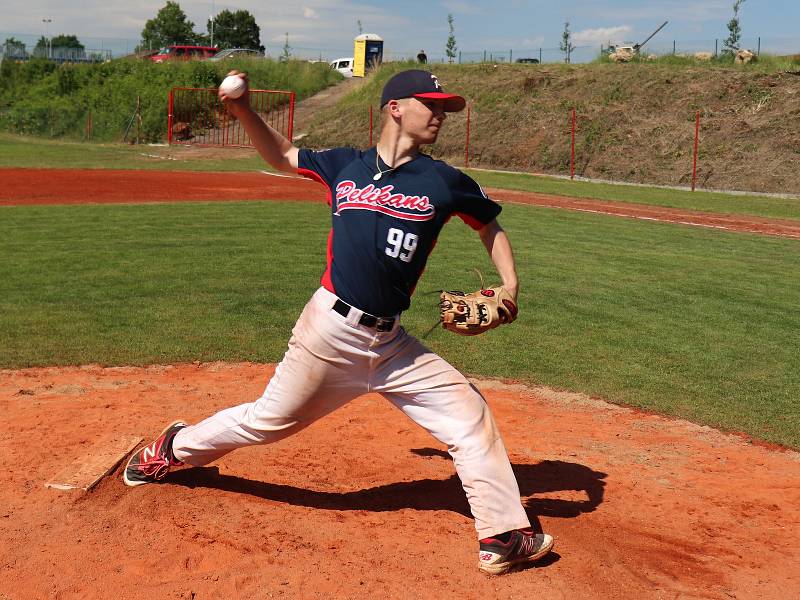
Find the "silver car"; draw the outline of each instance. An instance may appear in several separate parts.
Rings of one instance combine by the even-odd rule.
[[[209,59],[211,61],[218,61],[230,58],[264,58],[263,52],[256,50],[241,48],[230,48],[222,50]]]

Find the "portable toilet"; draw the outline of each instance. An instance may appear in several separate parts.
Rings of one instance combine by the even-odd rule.
[[[358,77],[365,77],[367,70],[381,64],[382,60],[384,42],[382,38],[375,34],[368,33],[357,36],[354,40],[354,51],[353,76]]]

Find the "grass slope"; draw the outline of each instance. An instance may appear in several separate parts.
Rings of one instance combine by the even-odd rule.
[[[166,138],[169,89],[177,86],[207,88],[217,87],[228,71],[234,69],[248,71],[252,89],[293,90],[301,100],[340,80],[341,76],[323,64],[312,64],[305,61],[276,62],[271,60],[234,59],[219,62],[201,61],[176,61],[156,64],[146,60],[121,59],[99,64],[57,64],[41,59],[20,63],[5,61],[0,62],[0,131],[28,134],[53,138],[82,139],[86,137],[86,125],[90,115],[92,122],[92,139],[108,142],[122,139],[138,101],[141,108],[141,140],[148,142],[162,141]]]
[[[570,173],[570,134],[572,109],[577,112],[576,173],[589,178],[677,186],[691,184],[695,114],[700,110],[701,122],[697,183],[700,188],[800,194],[800,176],[796,167],[800,146],[794,124],[800,114],[797,99],[800,89],[797,64],[788,72],[788,62],[741,66],[665,60],[652,63],[566,65],[517,65],[513,64],[429,65],[447,90],[465,95],[471,107],[470,166],[563,175]],[[381,88],[390,75],[410,64],[385,65],[335,107],[320,113],[303,143],[311,147],[328,147],[344,143],[359,146],[367,144],[369,107],[378,108]],[[466,111],[451,115],[432,153],[455,164],[465,163]]]
[[[569,173],[571,111],[577,111],[576,173],[590,178],[667,185],[689,185],[691,178],[695,113],[701,112],[698,182],[700,188],[800,194],[800,176],[796,167],[800,146],[794,125],[800,113],[796,100],[800,91],[797,60],[762,56],[756,65],[735,66],[724,61],[704,63],[681,57],[663,57],[654,62],[526,65],[510,64],[430,65],[447,89],[465,94],[471,106],[470,165],[477,167],[563,175]],[[91,114],[95,140],[120,140],[139,97],[142,105],[142,140],[163,141],[166,131],[166,91],[173,86],[215,87],[231,66],[249,71],[254,88],[291,89],[302,99],[340,79],[327,65],[295,61],[277,63],[267,60],[218,64],[204,62],[153,64],[143,61],[119,60],[100,65],[57,65],[41,60],[21,64],[5,61],[0,65],[0,130],[58,138],[82,139]],[[346,144],[361,146],[368,144],[369,106],[377,109],[382,85],[396,71],[418,65],[392,62],[383,66],[335,107],[321,111],[303,143],[315,148]],[[465,157],[466,112],[452,115],[432,153],[458,165]]]
[[[800,447],[800,360],[798,356],[800,244],[795,241],[715,232],[665,224],[639,222],[532,207],[507,206],[502,219],[514,242],[522,283],[519,322],[477,338],[461,338],[436,330],[428,339],[429,345],[467,372],[571,389]],[[329,215],[319,205],[250,202],[96,206],[5,207],[0,214],[0,335],[0,365],[10,368],[54,364],[141,364],[196,360],[279,360],[299,310],[317,284],[324,262]],[[491,283],[493,270],[476,236],[455,221],[445,229],[404,322],[409,331],[420,336],[437,318],[435,289],[474,287],[478,281],[470,269],[477,264]]]

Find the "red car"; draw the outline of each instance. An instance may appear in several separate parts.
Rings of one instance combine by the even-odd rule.
[[[150,57],[153,62],[160,63],[169,60],[203,60],[214,56],[218,51],[217,47],[189,45],[172,45],[161,49],[155,54]]]

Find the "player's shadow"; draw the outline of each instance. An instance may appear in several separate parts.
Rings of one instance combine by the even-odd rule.
[[[430,510],[448,510],[470,517],[471,513],[456,473],[446,479],[424,479],[386,484],[370,488],[346,492],[332,492],[313,490],[301,487],[257,481],[232,475],[221,475],[217,467],[198,467],[171,472],[163,482],[193,488],[212,488],[249,495],[274,501],[320,509],[337,510],[395,511],[401,509]],[[537,523],[539,516],[570,518],[595,510],[603,500],[606,474],[577,463],[562,461],[544,461],[533,464],[512,464],[526,508],[532,523]],[[417,456],[450,458],[446,452],[430,448],[410,450]]]

